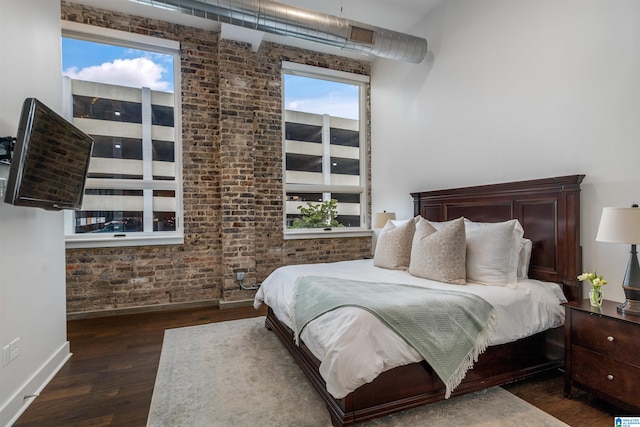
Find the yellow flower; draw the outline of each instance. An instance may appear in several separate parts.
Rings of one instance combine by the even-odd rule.
[[[582,281],[590,279],[590,277],[591,273],[584,273],[580,275],[576,278],[580,281]]]
[[[588,280],[592,285],[594,287],[599,289],[602,285],[604,285],[608,283],[603,277],[604,276],[598,276],[596,272],[590,273],[591,272],[586,272],[576,277],[580,281],[584,281]]]

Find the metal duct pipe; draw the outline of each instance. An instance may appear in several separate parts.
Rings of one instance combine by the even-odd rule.
[[[309,10],[267,0],[129,0],[134,2],[176,11],[186,14],[274,34],[307,40],[337,47],[343,49],[390,59],[416,63],[421,62],[426,55],[428,47],[426,39]]]

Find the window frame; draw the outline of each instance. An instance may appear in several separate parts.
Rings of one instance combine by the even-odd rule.
[[[282,131],[283,195],[283,236],[285,240],[297,239],[356,237],[366,237],[372,234],[367,214],[369,209],[368,196],[369,187],[368,176],[369,165],[368,161],[367,114],[367,96],[370,80],[369,76],[285,61],[283,61],[281,70],[282,92]],[[358,120],[359,142],[360,186],[313,184],[287,184],[286,179],[286,136],[285,75],[292,75],[327,80],[359,86],[359,115]],[[358,193],[360,197],[360,227],[350,227],[326,229],[295,229],[287,228],[287,192],[302,193]]]
[[[85,248],[163,245],[178,245],[184,243],[183,173],[182,162],[182,123],[180,42],[175,41],[67,21],[62,20],[61,37],[72,38],[93,42],[109,44],[172,55],[174,59],[173,64],[174,93],[174,159],[175,177],[174,181],[156,180],[101,179],[95,178],[87,179],[87,189],[134,189],[152,193],[156,190],[170,190],[175,191],[176,230],[172,231],[122,232],[114,233],[75,233],[75,215],[73,211],[65,211],[64,216],[65,242],[66,248]],[[72,96],[64,94],[64,116],[72,120]],[[143,162],[153,162],[153,159],[143,158]],[[145,197],[144,205],[148,203]]]

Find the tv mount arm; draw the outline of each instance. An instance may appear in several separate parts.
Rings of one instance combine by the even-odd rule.
[[[16,137],[6,136],[8,137],[0,137],[0,150],[4,150],[4,154],[0,154],[0,161],[6,160],[6,163],[10,163],[12,158],[12,152],[15,147]]]

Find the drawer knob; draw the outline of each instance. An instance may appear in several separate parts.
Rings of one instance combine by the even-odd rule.
[[[607,377],[608,380],[613,380],[614,378],[615,377],[611,374],[608,374]]]
[[[609,342],[613,342],[614,341],[614,337],[612,336],[608,336],[607,339]]]

